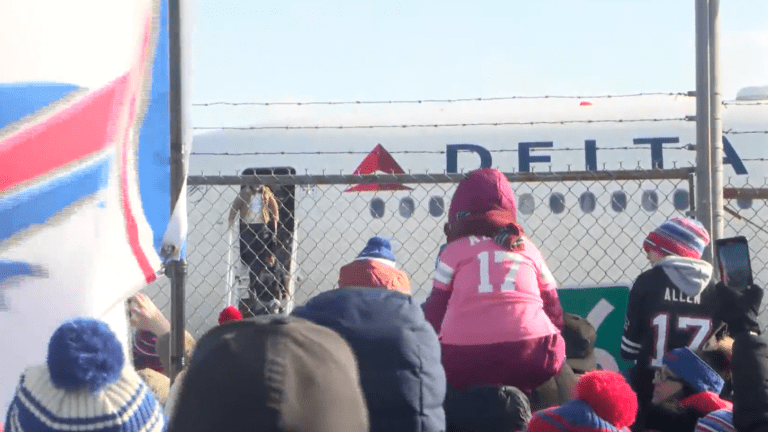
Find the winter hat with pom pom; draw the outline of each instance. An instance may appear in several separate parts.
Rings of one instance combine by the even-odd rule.
[[[379,236],[375,236],[370,238],[362,252],[358,255],[358,259],[375,258],[386,260],[394,263],[396,260],[395,255],[393,254],[390,242],[386,238]]]
[[[406,273],[396,268],[396,259],[390,241],[380,236],[375,236],[369,239],[365,247],[354,261],[341,267],[339,271],[339,279],[338,284],[339,288],[356,287],[383,288],[411,295],[409,276]]]
[[[230,305],[221,311],[218,320],[219,326],[233,321],[238,321],[243,319],[242,313],[235,307]]]
[[[102,431],[118,432],[129,431],[144,431],[153,432],[165,430],[165,421],[161,406],[130,364],[126,364],[121,344],[105,322],[93,319],[83,318],[66,322],[55,331],[48,345],[47,364],[28,367],[22,375],[13,400],[9,408],[5,425],[7,432]]]
[[[585,432],[594,431],[629,431],[628,427],[634,422],[637,411],[637,396],[621,374],[611,371],[596,370],[585,374],[579,379],[574,391],[574,399],[558,407],[551,408],[535,413],[528,427],[528,432],[539,432],[570,431],[577,430]]]

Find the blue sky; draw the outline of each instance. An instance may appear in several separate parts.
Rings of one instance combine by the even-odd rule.
[[[694,0],[584,0],[580,1],[552,0],[502,2],[492,1],[394,2],[312,1],[256,2],[245,0],[205,0],[191,8],[193,73],[191,97],[193,103],[220,101],[310,101],[439,99],[520,95],[585,94],[686,91],[695,89]],[[721,5],[723,78],[725,99],[734,98],[739,87],[768,84],[768,1],[744,0],[723,0]],[[219,124],[254,124],[249,108],[224,107],[214,108],[192,107],[192,126]]]

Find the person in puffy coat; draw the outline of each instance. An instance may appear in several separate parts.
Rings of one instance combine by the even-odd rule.
[[[303,318],[336,331],[348,342],[357,358],[362,387],[368,407],[371,432],[443,432],[446,426],[443,404],[446,393],[445,373],[440,361],[440,347],[436,333],[425,319],[418,303],[410,296],[396,291],[377,288],[349,287],[321,293],[293,311],[292,315]]]

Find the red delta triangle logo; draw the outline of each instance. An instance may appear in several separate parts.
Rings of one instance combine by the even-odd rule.
[[[359,175],[368,174],[374,174],[378,172],[386,174],[406,174],[386,149],[381,144],[377,144],[375,148],[368,154],[356,169],[353,174]],[[367,184],[359,184],[345,190],[345,192],[387,191],[404,190],[410,190],[411,188],[395,183],[383,184],[373,183]]]

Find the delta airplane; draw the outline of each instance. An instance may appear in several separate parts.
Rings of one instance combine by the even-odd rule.
[[[194,136],[189,175],[235,175],[246,169],[269,172],[316,176],[361,173],[461,173],[488,166],[509,173],[541,173],[666,170],[694,167],[696,156],[695,98],[685,95],[653,95],[636,97],[580,99],[524,99],[380,108],[375,118],[359,107],[348,108],[295,106],[283,116],[246,129],[226,129]],[[369,237],[378,234],[392,238],[399,265],[411,276],[414,295],[421,301],[429,294],[436,257],[444,239],[443,228],[455,183],[413,184],[373,189],[352,184],[325,185],[320,179],[313,185],[278,188],[277,193],[290,215],[290,258],[282,257],[291,271],[290,287],[296,303],[335,286],[339,267],[355,257]],[[690,214],[692,185],[685,179],[669,180],[518,182],[513,180],[519,219],[529,237],[539,246],[561,287],[631,286],[632,279],[649,267],[640,247],[646,234],[671,216]],[[768,136],[768,105],[748,90],[723,106],[724,184],[729,188],[760,187],[765,183]],[[211,215],[225,215],[238,187],[191,185],[190,194],[190,244],[213,244],[217,257],[228,255],[228,267],[214,273],[218,275],[238,266],[237,241],[224,242],[227,227]],[[762,204],[742,199],[725,203],[745,218],[756,215]],[[602,306],[583,311],[585,316],[592,312],[593,321],[602,321],[621,305],[607,307],[604,300]],[[238,291],[231,271],[227,281],[206,281],[225,292]],[[726,215],[726,236],[747,223]],[[752,246],[757,251],[768,239],[761,232]],[[207,266],[225,266],[201,255]],[[196,254],[190,253],[190,269],[194,268]]]

